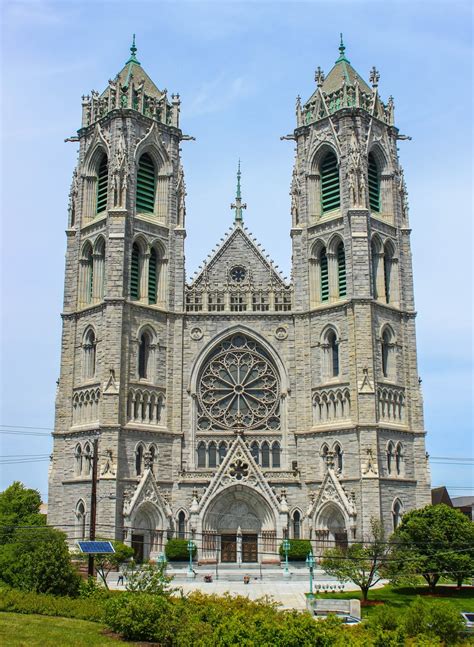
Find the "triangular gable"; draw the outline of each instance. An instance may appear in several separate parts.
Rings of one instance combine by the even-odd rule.
[[[339,505],[348,517],[356,517],[356,511],[354,501],[348,497],[344,489],[338,479],[333,468],[328,466],[326,474],[316,496],[310,505],[307,512],[307,516],[311,518],[315,517],[320,508],[327,502],[330,501]]]
[[[283,512],[280,502],[272,489],[264,477],[262,472],[252,456],[249,449],[241,436],[237,436],[231,445],[224,459],[199,502],[195,513],[200,513],[206,506],[211,499],[221,490],[231,485],[243,485],[248,486],[261,494],[270,504],[277,513]]]
[[[144,502],[150,502],[158,507],[164,518],[172,516],[172,512],[170,507],[161,494],[160,489],[157,485],[151,468],[146,468],[136,489],[129,501],[125,499],[124,508],[124,517],[130,517],[137,508]]]

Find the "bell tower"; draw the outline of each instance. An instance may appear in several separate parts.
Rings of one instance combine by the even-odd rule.
[[[347,456],[346,475],[361,479],[358,501],[363,501],[360,531],[368,529],[370,515],[380,510],[389,531],[391,522],[383,500],[393,474],[386,473],[386,456],[394,435],[408,453],[425,456],[422,405],[416,362],[415,318],[406,186],[398,157],[397,140],[405,139],[394,125],[394,104],[392,96],[384,104],[379,95],[379,72],[372,68],[368,85],[350,64],[341,35],[338,58],[327,76],[318,68],[315,75],[316,89],[304,104],[298,96],[296,107],[297,128],[287,138],[296,140],[296,155],[291,186],[294,308],[299,313],[297,334],[304,343],[300,350],[300,364],[307,367],[305,378],[312,386],[311,412],[306,409],[312,428],[322,440],[326,434],[332,443],[335,433],[356,434],[358,449]],[[415,478],[419,481],[417,506],[428,502],[426,460],[415,465]],[[302,412],[308,405],[302,398],[297,410]],[[301,427],[308,422],[300,413]]]
[[[50,522],[60,527],[72,519],[89,515],[94,439],[98,439],[98,533],[121,536],[124,491],[147,466],[156,470],[161,461],[160,473],[171,479],[171,456],[175,450],[173,429],[179,426],[179,415],[173,411],[173,397],[167,398],[172,383],[174,354],[170,340],[173,330],[172,314],[184,310],[185,184],[180,158],[180,141],[185,138],[179,126],[180,97],[158,88],[139,63],[134,36],[128,61],[103,92],[93,91],[82,99],[82,125],[73,141],[79,142],[78,163],[73,175],[68,218],[61,366],[57,392],[53,460],[50,478]]]

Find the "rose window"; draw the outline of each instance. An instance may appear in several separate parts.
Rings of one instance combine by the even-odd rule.
[[[238,334],[220,343],[204,366],[198,387],[198,426],[200,430],[262,429],[273,430],[280,428],[279,403],[279,381],[276,370],[266,352],[259,344],[243,335]]]

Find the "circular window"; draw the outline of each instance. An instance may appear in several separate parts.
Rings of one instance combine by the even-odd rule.
[[[246,275],[246,270],[243,266],[237,265],[239,266],[234,266],[230,271],[230,275],[232,280],[238,283],[242,282],[245,279]]]
[[[202,371],[198,389],[198,426],[200,430],[216,429],[220,430],[245,429],[275,430],[280,428],[279,401],[280,386],[276,370],[264,349],[254,341],[241,334],[237,334],[220,343],[206,363]]]

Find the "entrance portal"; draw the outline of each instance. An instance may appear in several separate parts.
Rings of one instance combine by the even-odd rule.
[[[221,536],[221,562],[230,563],[235,563],[237,560],[237,538],[235,534],[226,534]]]
[[[257,535],[252,534],[242,535],[242,562],[258,562],[258,539]]]
[[[135,552],[134,558],[137,563],[142,563],[144,559],[144,534],[139,534],[133,533],[131,543],[133,548]]]

